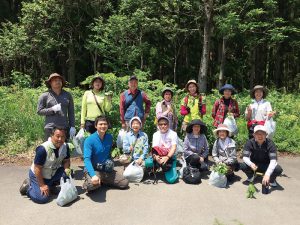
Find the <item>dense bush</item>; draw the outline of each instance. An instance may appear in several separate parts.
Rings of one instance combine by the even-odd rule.
[[[15,154],[25,152],[29,149],[33,149],[37,144],[42,142],[44,118],[37,115],[36,110],[38,97],[42,92],[46,90],[45,86],[35,89],[22,88],[17,85],[10,87],[0,87],[0,153],[11,154]],[[299,119],[300,101],[299,94],[283,94],[277,91],[273,90],[269,94],[267,99],[271,102],[273,109],[278,112],[275,118],[277,124],[277,128],[274,140],[280,151],[286,151],[296,153],[300,152],[299,146],[300,140],[300,124]],[[164,84],[158,80],[148,81],[149,74],[141,71],[136,71],[139,81],[139,87],[146,92],[152,103],[150,116],[147,121],[144,130],[151,138],[156,129],[154,123],[155,107],[157,102],[161,100],[161,91],[166,86],[172,87],[175,91],[174,100],[179,111],[180,100],[185,96],[183,90],[176,89],[176,86],[169,84]],[[113,108],[109,116],[112,123],[113,127],[110,131],[116,137],[121,125],[119,111],[119,95],[122,91],[126,90],[129,76],[117,77],[113,74],[100,74],[106,81],[106,91],[112,90],[114,92],[113,101]],[[238,144],[241,149],[247,138],[247,133],[246,122],[244,118],[244,110],[251,101],[248,90],[244,90],[235,96],[240,106],[241,116],[237,121],[239,129],[239,133],[236,138]],[[66,89],[72,93],[75,104],[77,131],[79,128],[80,120],[81,98],[84,92],[93,76],[92,75],[82,82],[82,88]],[[215,100],[220,97],[216,89],[212,93],[206,96],[207,108],[207,113],[203,119],[208,126],[208,140],[212,146],[214,139],[212,132],[213,131],[211,112],[212,106]],[[179,115],[180,127],[183,117]],[[179,136],[182,136],[178,129]]]

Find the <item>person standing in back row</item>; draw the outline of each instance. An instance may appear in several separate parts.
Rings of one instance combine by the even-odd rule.
[[[73,99],[70,93],[62,89],[66,83],[65,79],[57,73],[52,73],[49,77],[45,82],[46,86],[47,86],[49,90],[40,95],[38,102],[37,111],[38,115],[45,116],[44,136],[44,140],[47,141],[51,134],[53,127],[61,127],[67,131],[66,138],[67,139],[71,137],[76,135],[75,123],[74,104]]]
[[[141,120],[143,125],[145,124],[146,119],[149,115],[150,111],[151,103],[150,99],[147,96],[145,92],[138,89],[138,80],[136,76],[131,76],[128,83],[129,87],[129,89],[120,94],[120,115],[122,126],[122,128],[128,131],[130,126],[129,127],[129,122],[134,116],[138,116]],[[145,108],[144,110],[143,103],[145,103]]]

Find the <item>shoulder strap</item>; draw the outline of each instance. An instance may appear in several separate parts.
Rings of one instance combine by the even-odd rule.
[[[129,102],[125,104],[125,112],[129,106],[134,102],[137,97],[141,92],[140,90],[137,90],[137,92]]]
[[[102,110],[98,102],[94,92],[92,91],[95,101],[99,109],[101,114],[105,114]]]

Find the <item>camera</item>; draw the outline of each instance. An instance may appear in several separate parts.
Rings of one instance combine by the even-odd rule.
[[[114,164],[112,160],[109,159],[107,160],[103,163],[97,163],[96,166],[96,170],[100,172],[108,172],[108,173],[113,171],[114,167]]]

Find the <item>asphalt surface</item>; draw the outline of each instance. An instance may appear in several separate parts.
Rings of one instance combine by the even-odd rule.
[[[232,184],[227,189],[221,189],[213,187],[208,184],[208,177],[202,180],[201,185],[189,185],[180,180],[177,184],[169,185],[160,180],[158,184],[147,183],[131,184],[129,190],[119,190],[103,187],[92,194],[87,194],[81,189],[83,172],[81,165],[73,166],[76,172],[75,181],[79,196],[78,200],[65,207],[60,207],[56,204],[55,197],[50,203],[43,205],[36,204],[26,197],[19,195],[19,187],[28,174],[28,167],[9,165],[0,166],[0,175],[1,179],[0,192],[0,225],[27,224],[84,224],[106,224],[139,225],[166,224],[179,225],[184,224],[188,225],[195,224],[226,224],[262,225],[266,224],[279,225],[295,225],[300,224],[300,157],[281,157],[278,162],[284,169],[283,175],[277,179],[279,186],[266,196],[261,193],[261,185],[258,181],[255,185],[258,191],[255,195],[257,199],[246,199],[247,185],[242,184],[246,177],[241,171],[236,174],[239,180]]]

